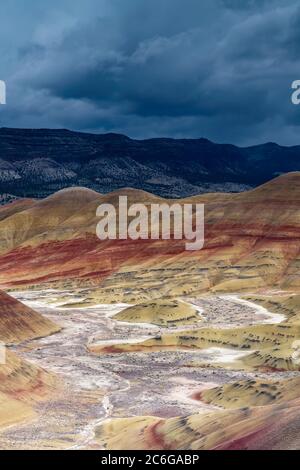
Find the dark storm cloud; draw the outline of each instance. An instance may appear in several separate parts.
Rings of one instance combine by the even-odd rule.
[[[82,130],[122,132],[134,137],[145,137],[162,135],[194,137],[205,136],[214,140],[245,144],[271,140],[283,143],[299,143],[300,109],[290,104],[291,82],[300,78],[300,9],[298,0],[201,0],[129,0],[88,0],[84,1],[55,0],[42,3],[36,0],[2,0],[4,10],[3,27],[0,32],[0,77],[8,82],[8,106],[0,108],[0,118],[3,125],[34,127],[65,127]]]

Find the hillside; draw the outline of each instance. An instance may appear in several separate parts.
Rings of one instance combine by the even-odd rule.
[[[133,450],[249,450],[291,450],[299,448],[300,400],[296,399],[284,405],[262,406],[195,414],[190,416],[166,419],[151,417],[137,417],[126,419],[116,419],[109,421],[97,429],[97,437],[107,450],[125,450],[129,448]]]
[[[181,301],[175,300],[166,300],[160,299],[153,302],[143,303],[130,307],[126,309],[114,316],[115,320],[133,323],[149,323],[160,326],[170,327],[178,325],[182,325],[192,323],[198,323],[201,319],[199,314],[196,309]]]
[[[6,347],[5,356],[5,360],[3,364],[0,363],[0,428],[34,416],[34,405],[43,400],[52,393],[55,382],[55,378],[50,374],[42,369],[23,360]],[[59,327],[41,315],[5,293],[0,291],[0,341],[6,344],[15,344],[48,335],[60,331]]]
[[[60,328],[49,320],[43,317],[38,313],[23,304],[5,293],[0,291],[0,340],[6,344],[17,343],[27,340],[52,334],[60,330]]]
[[[23,360],[7,349],[6,354],[6,364],[0,364],[0,427],[14,424],[25,419],[33,418],[35,414],[34,410],[34,406],[48,397],[54,391],[56,380],[54,376],[44,370],[29,363]]]
[[[299,170],[300,146],[284,147],[271,143],[245,148],[227,144],[217,144],[203,138],[195,139],[182,139],[160,138],[144,140],[135,140],[123,135],[113,134],[88,134],[66,130],[32,129],[17,129],[1,128],[0,133],[0,193],[9,193],[24,197],[44,197],[59,189],[72,185],[88,187],[102,193],[107,193],[125,186],[146,190],[165,197],[181,197],[214,191],[236,192],[245,190],[249,185],[256,186],[282,173]]]
[[[127,194],[129,204],[136,203],[162,202],[162,199],[143,191],[126,189],[103,195],[84,188],[73,188],[61,191],[43,200],[30,202],[22,208],[17,202],[0,221],[0,285],[5,288],[10,287],[39,285],[60,286],[70,285],[102,289],[92,293],[97,302],[120,301],[135,303],[153,299],[201,294],[209,290],[215,292],[237,292],[258,290],[262,288],[273,287],[292,292],[300,289],[300,254],[299,250],[300,232],[300,173],[291,173],[277,178],[247,193],[202,195],[180,200],[181,204],[188,202],[205,203],[205,246],[201,251],[185,252],[184,240],[120,240],[100,242],[95,233],[97,223],[96,210],[100,203],[118,204],[118,196]]]

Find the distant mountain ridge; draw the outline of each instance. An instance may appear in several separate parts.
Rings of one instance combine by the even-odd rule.
[[[203,138],[197,139],[182,139],[160,138],[141,140],[135,140],[123,135],[115,134],[91,134],[60,129],[56,130],[42,129],[18,129],[0,128],[0,193],[10,193],[18,196],[37,197],[44,197],[64,187],[75,185],[88,187],[102,193],[106,193],[125,186],[141,189],[166,197],[183,197],[210,191],[238,192],[263,183],[282,173],[300,170],[300,146],[284,147],[271,143],[243,148],[228,144],[217,144]]]

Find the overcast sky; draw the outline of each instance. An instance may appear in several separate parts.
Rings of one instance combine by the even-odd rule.
[[[244,145],[273,141],[287,145],[300,144],[300,106],[291,105],[291,82],[300,78],[300,0],[50,0],[1,0],[0,49],[0,78],[7,82],[7,106],[0,106],[0,126],[68,128],[76,130],[99,132],[119,132],[138,138],[163,136],[178,137],[206,137],[217,142],[228,142]]]

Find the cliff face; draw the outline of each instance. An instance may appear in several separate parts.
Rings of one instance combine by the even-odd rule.
[[[216,144],[206,139],[173,139],[163,138],[143,140],[133,140],[123,135],[113,134],[95,135],[64,130],[30,129],[9,129],[1,128],[0,133],[0,193],[10,193],[19,196],[44,197],[59,189],[72,185],[83,186],[105,193],[126,186],[146,190],[165,197],[181,197],[211,191],[244,191],[248,185],[256,186],[282,173],[300,170],[300,147],[282,147],[272,143],[246,148],[240,148],[234,145]]]

